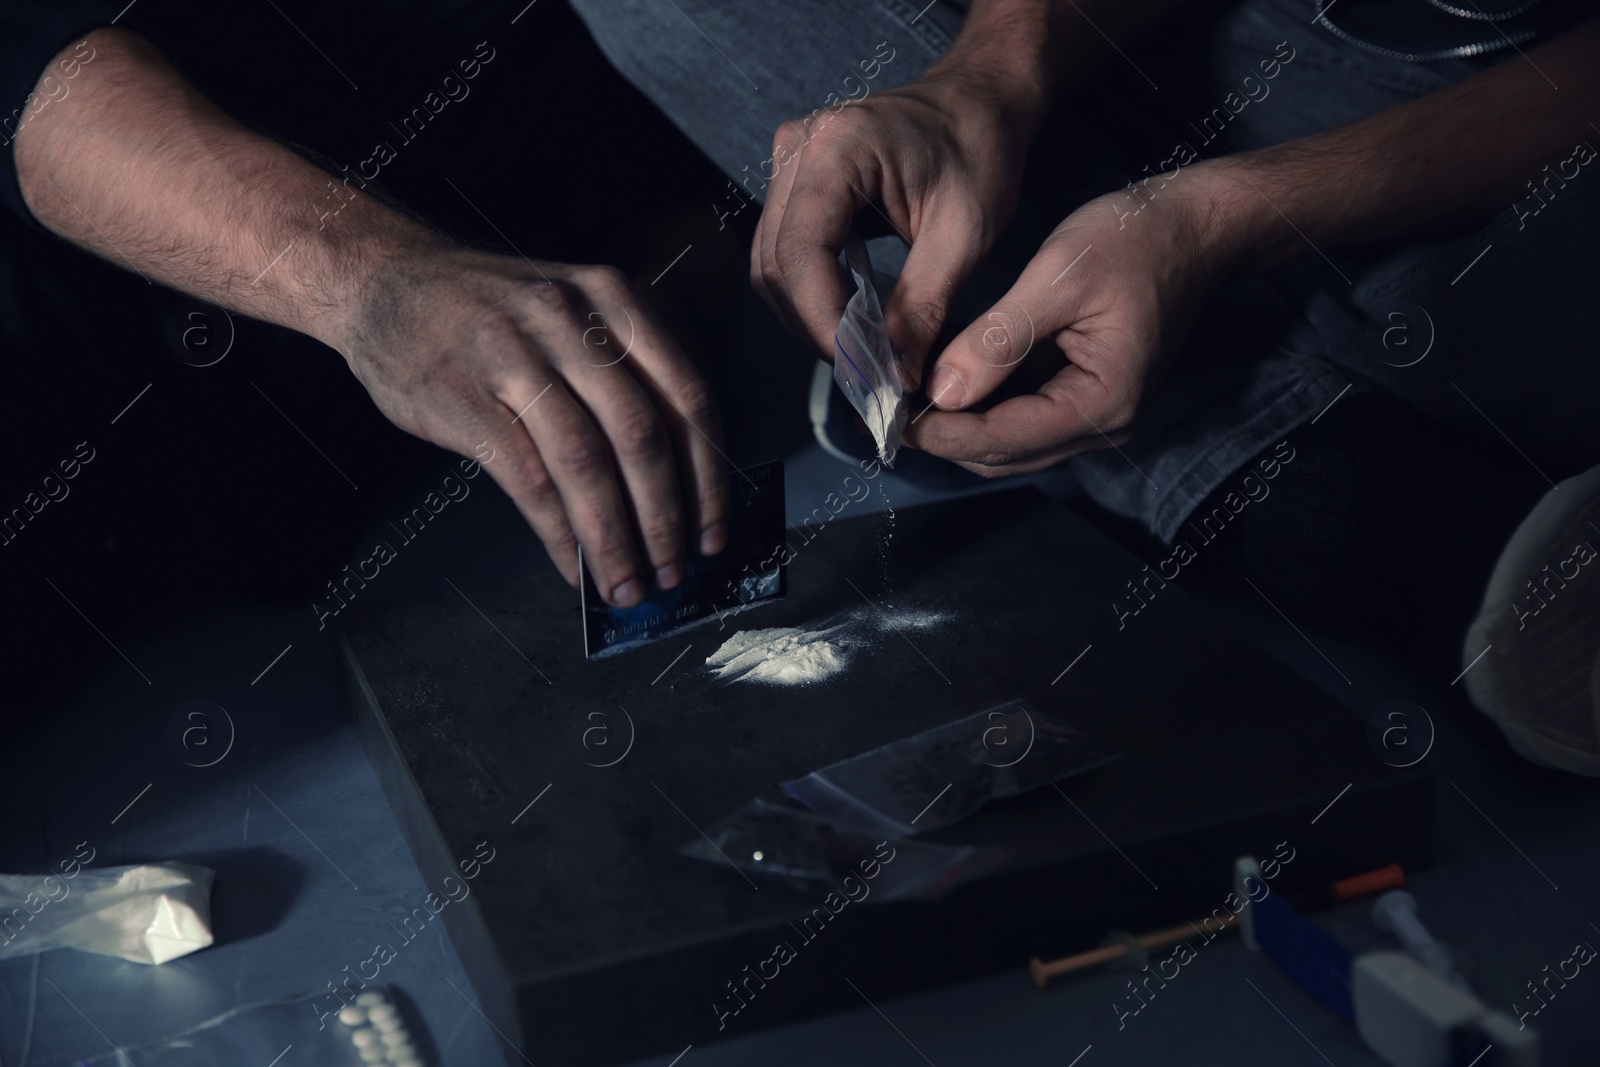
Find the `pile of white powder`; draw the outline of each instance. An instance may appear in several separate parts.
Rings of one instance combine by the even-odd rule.
[[[706,660],[717,677],[743,681],[783,685],[803,684],[827,678],[843,670],[849,660],[843,644],[827,639],[841,628],[810,631],[795,627],[750,630],[736,633]]]
[[[825,680],[843,671],[851,659],[850,649],[866,642],[873,631],[929,630],[949,619],[946,613],[924,610],[898,611],[862,610],[843,623],[815,630],[793,627],[757,629],[735,633],[705,661],[717,678],[775,685],[796,685]]]

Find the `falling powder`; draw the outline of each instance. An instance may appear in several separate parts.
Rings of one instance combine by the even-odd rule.
[[[718,678],[781,685],[794,685],[823,680],[843,670],[848,662],[848,655],[842,645],[827,639],[842,628],[836,627],[814,631],[789,627],[751,630],[736,633],[705,661]]]

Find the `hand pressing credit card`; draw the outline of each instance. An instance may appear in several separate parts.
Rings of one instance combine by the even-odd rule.
[[[730,479],[730,514],[727,546],[717,556],[690,556],[683,581],[673,590],[653,590],[634,608],[618,608],[604,602],[578,550],[582,574],[581,593],[586,658],[594,659],[612,655],[680,632],[713,617],[722,617],[760,603],[782,598],[787,593],[787,575],[780,548],[785,542],[786,520],[782,461],[774,461],[735,472]]]

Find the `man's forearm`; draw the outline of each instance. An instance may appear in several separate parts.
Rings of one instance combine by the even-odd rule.
[[[1441,232],[1475,224],[1533,194],[1552,175],[1570,180],[1600,147],[1600,133],[1588,120],[1600,113],[1600,22],[1598,18],[1465,82],[1338,128],[1274,147],[1205,164],[1219,190],[1216,229],[1237,244],[1236,262],[1245,270],[1265,268],[1315,247],[1361,244]]]
[[[929,69],[928,76],[954,70],[995,88],[1035,126],[1065,92],[1092,74],[1118,48],[1125,48],[1179,5],[1183,0],[974,0],[960,34],[944,55]]]
[[[120,30],[99,30],[89,37],[97,58],[80,76],[70,95],[29,121],[17,135],[15,157],[20,185],[30,210],[48,229],[112,262],[210,302],[304,332],[337,347],[363,280],[390,250],[406,242],[430,239],[426,229],[360,191],[360,183],[335,179],[289,149],[238,124],[204,98],[141,39]]]

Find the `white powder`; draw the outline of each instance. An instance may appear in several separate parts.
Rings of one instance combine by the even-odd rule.
[[[734,680],[783,685],[804,684],[825,679],[843,670],[848,662],[848,655],[842,645],[828,639],[839,627],[810,631],[794,627],[746,630],[733,635],[706,660],[716,677]]]
[[[866,617],[876,625],[884,629],[896,631],[915,630],[931,630],[952,618],[948,613],[931,610],[902,610],[900,611],[880,611]]]
[[[898,388],[891,384],[885,383],[878,386],[866,403],[866,409],[860,412],[877,445],[880,460],[891,463],[899,445],[901,429],[905,420],[903,399]]]
[[[825,680],[843,671],[850,663],[852,650],[873,644],[874,635],[887,632],[930,631],[956,618],[952,613],[929,609],[888,610],[863,608],[849,612],[843,621],[817,629],[782,627],[741,631],[730,636],[705,662],[716,677],[728,680],[780,685],[798,685]]]

